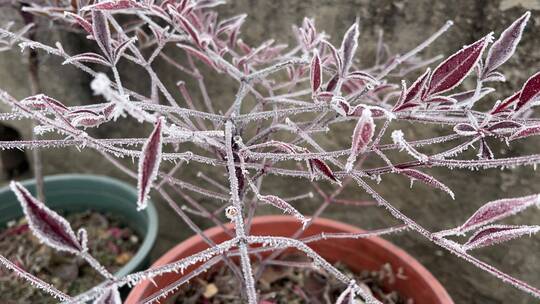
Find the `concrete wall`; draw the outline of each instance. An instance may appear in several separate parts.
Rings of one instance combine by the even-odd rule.
[[[243,31],[247,42],[261,42],[271,37],[284,41],[291,40],[290,24],[299,24],[305,15],[315,17],[318,28],[323,29],[338,41],[348,26],[359,16],[362,26],[360,44],[362,60],[367,64],[371,61],[378,28],[384,29],[386,39],[395,52],[406,52],[451,18],[456,24],[453,29],[426,51],[424,55],[449,54],[493,30],[497,34],[527,9],[532,10],[533,15],[517,53],[503,68],[509,81],[498,86],[500,97],[508,95],[520,87],[525,80],[539,69],[540,47],[540,0],[456,0],[452,1],[432,0],[310,0],[296,1],[276,0],[272,1],[236,0],[220,9],[226,16],[246,11],[249,15]],[[461,223],[484,202],[498,198],[530,194],[540,191],[538,174],[531,168],[504,170],[490,170],[479,172],[439,169],[429,171],[456,190],[455,202],[441,193],[416,184],[412,192],[406,179],[392,176],[384,177],[382,185],[377,187],[386,198],[405,213],[429,228],[435,230],[453,227]],[[535,302],[532,298],[439,249],[411,232],[390,239],[407,250],[435,274],[458,303],[512,303],[521,304]],[[478,257],[536,286],[540,286],[540,236],[514,241],[477,252]],[[86,103],[94,99],[89,90],[87,76],[69,67],[58,68],[59,59],[47,57],[42,71],[44,92],[69,104]],[[79,153],[75,150],[45,150],[45,170],[47,174],[70,172],[93,172],[127,179],[119,172],[114,170],[94,152]],[[24,66],[19,64],[20,52],[0,53],[0,85],[19,98],[28,94]],[[383,227],[395,222],[384,211],[373,207],[356,210],[332,207],[326,215],[366,228]],[[154,253],[155,257],[190,234],[189,229],[177,221],[160,201],[158,207],[162,216],[161,239]],[[75,52],[83,48],[81,41],[70,34],[62,34],[47,30],[41,37],[48,41],[61,40],[68,50]],[[226,103],[234,93],[234,89],[223,85],[218,78],[208,75],[211,80],[210,95],[221,96]],[[426,126],[407,130],[407,137],[422,138],[430,135],[448,133],[441,128],[430,129]],[[169,86],[182,79],[181,75],[165,65],[157,63],[156,67]],[[509,221],[513,223],[536,224],[540,223],[540,212],[536,209]],[[145,74],[130,71],[126,84],[129,88],[144,89]],[[125,130],[105,129],[106,136],[119,135],[148,134],[148,130],[127,126]],[[514,145],[509,154],[531,153],[538,150],[538,140],[525,145]],[[347,134],[342,138],[322,140],[329,147],[347,147],[349,138]],[[288,181],[274,181],[272,187],[282,189],[283,195],[294,193]],[[302,211],[313,210],[317,201],[307,201],[300,204]],[[359,198],[368,198],[359,189],[348,193]],[[194,176],[199,168],[189,167],[188,175]],[[3,10],[0,20],[5,20],[10,14]],[[497,152],[503,145],[494,143]]]

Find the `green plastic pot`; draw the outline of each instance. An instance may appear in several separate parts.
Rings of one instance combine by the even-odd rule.
[[[66,213],[81,212],[88,210],[113,214],[123,219],[126,226],[130,227],[138,236],[144,239],[138,251],[130,261],[115,274],[119,276],[123,276],[148,266],[149,262],[149,254],[156,240],[158,227],[158,220],[156,211],[151,201],[145,210],[140,212],[136,210],[137,193],[135,188],[118,180],[103,176],[70,174],[49,176],[44,178],[46,203],[52,209],[56,211],[62,211]],[[13,192],[8,187],[0,188],[0,224],[3,228],[7,222],[23,216],[23,211]],[[28,180],[21,183],[35,195],[35,180]]]

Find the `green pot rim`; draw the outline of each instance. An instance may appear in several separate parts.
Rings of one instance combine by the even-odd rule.
[[[148,200],[148,207],[143,211],[146,215],[147,221],[146,227],[142,244],[130,261],[115,273],[116,276],[121,277],[133,272],[143,266],[151,251],[157,238],[158,228],[159,226],[157,212],[152,201]],[[133,208],[136,208],[137,190],[132,186],[122,181],[106,176],[86,174],[62,174],[58,175],[44,176],[44,183],[58,182],[67,181],[93,182],[97,184],[101,183],[110,185],[127,193],[133,197]],[[7,193],[11,193],[10,185],[0,188],[0,197]],[[34,179],[20,181],[26,187],[35,185]],[[92,200],[87,203],[92,205]]]

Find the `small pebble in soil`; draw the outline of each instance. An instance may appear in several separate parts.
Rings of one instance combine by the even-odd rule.
[[[0,231],[0,253],[24,269],[45,281],[51,283],[58,289],[70,295],[75,295],[85,291],[102,282],[103,278],[85,262],[71,254],[58,252],[39,242],[29,229],[25,218],[8,222],[4,229]],[[139,248],[139,239],[130,228],[126,227],[123,220],[117,216],[89,211],[69,214],[65,216],[75,231],[83,227],[87,230],[89,243],[89,252],[112,273],[116,272],[130,260]],[[1,304],[31,304],[38,303],[42,304],[57,303],[53,298],[30,286],[25,282],[15,278],[13,274],[0,268],[0,286]]]

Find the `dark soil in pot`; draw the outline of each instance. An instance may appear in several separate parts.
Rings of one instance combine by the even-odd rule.
[[[257,285],[261,304],[299,304],[303,303],[320,304],[335,303],[346,287],[334,277],[322,270],[314,267],[305,256],[298,254],[287,254],[274,263],[263,267]],[[240,293],[238,281],[228,267],[216,267],[205,276],[196,278],[179,291],[165,303],[169,304],[234,304],[244,302]],[[400,295],[398,291],[389,289],[383,286],[390,286],[397,280],[407,280],[401,269],[395,270],[388,264],[383,265],[379,271],[370,271],[366,270],[359,273],[354,272],[344,264],[337,262],[334,266],[347,276],[355,279],[364,289],[369,291],[384,304],[413,304],[412,300]],[[254,268],[255,274],[260,269],[260,265],[255,264]],[[348,295],[342,304],[350,303]],[[353,303],[357,304],[364,303],[357,299]]]
[[[16,221],[10,221],[4,229],[0,231],[0,252],[14,263],[45,281],[50,283],[60,290],[69,294],[78,294],[100,283],[103,279],[100,275],[81,259],[69,253],[60,253],[39,242],[29,229],[24,217]],[[132,230],[125,225],[125,221],[117,216],[90,211],[66,214],[65,216],[75,231],[80,228],[86,228],[88,235],[90,253],[111,272],[116,272],[129,262],[140,246],[142,240]],[[18,279],[11,273],[0,269],[0,291],[2,304],[15,304],[38,303],[43,304],[56,303],[57,301]]]

